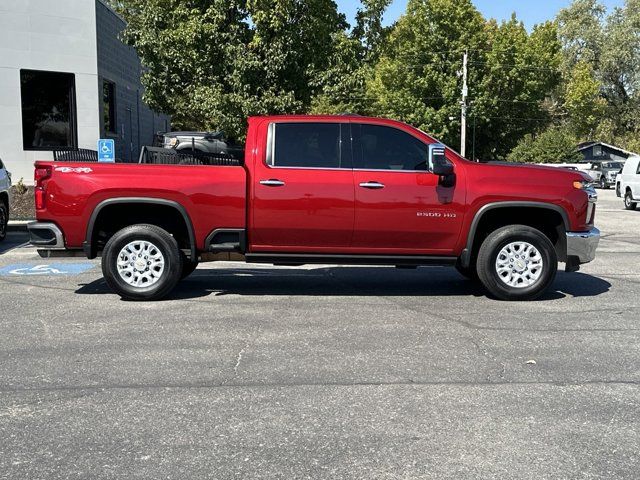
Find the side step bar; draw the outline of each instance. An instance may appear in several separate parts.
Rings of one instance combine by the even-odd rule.
[[[292,254],[270,253],[252,253],[246,255],[246,262],[251,263],[293,265],[316,264],[357,265],[382,265],[405,266],[454,266],[458,257],[440,256],[410,256],[388,255],[338,255],[316,254]]]

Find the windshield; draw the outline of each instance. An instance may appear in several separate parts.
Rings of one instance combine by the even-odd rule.
[[[603,168],[614,169],[619,169],[623,168],[623,164],[620,162],[607,162],[603,163]]]

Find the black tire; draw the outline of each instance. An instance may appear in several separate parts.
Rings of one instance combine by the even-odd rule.
[[[557,255],[554,246],[546,236],[538,230],[524,225],[511,225],[500,228],[493,232],[485,239],[480,248],[477,260],[477,270],[479,279],[490,295],[500,300],[517,301],[532,300],[542,296],[555,279],[558,265]],[[500,276],[497,271],[496,262],[501,250],[512,242],[525,242],[533,246],[539,253],[542,260],[542,271],[537,279],[531,285],[524,287],[509,286]]]
[[[191,261],[188,257],[181,252],[182,256],[182,271],[180,279],[185,279],[195,271],[199,263],[199,262],[195,261],[195,262]]]
[[[616,195],[619,199],[622,195],[621,194],[620,187],[620,183],[616,183],[616,189],[615,187],[616,193]]]
[[[458,260],[455,266],[456,270],[464,277],[469,280],[476,282],[479,280],[476,267],[473,263],[468,267],[462,267],[460,260]]]
[[[140,224],[127,227],[114,234],[106,244],[102,254],[102,271],[107,284],[118,294],[125,299],[140,301],[158,300],[170,293],[179,281],[183,270],[182,259],[182,254],[175,238],[166,231],[154,225]],[[154,283],[148,286],[132,286],[119,274],[117,263],[121,252],[130,242],[146,241],[156,248],[164,258],[164,267],[160,276]]]
[[[6,238],[9,218],[8,208],[4,201],[0,200],[0,241],[2,241]]]
[[[637,206],[637,202],[634,201],[632,194],[630,190],[627,190],[625,194],[624,201],[624,205],[626,210],[635,210]]]

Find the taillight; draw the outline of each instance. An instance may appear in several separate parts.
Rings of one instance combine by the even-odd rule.
[[[45,208],[45,188],[43,182],[51,176],[52,172],[52,168],[49,166],[36,166],[34,177],[35,183],[34,195],[35,199],[35,207],[37,210],[41,210]]]
[[[38,166],[35,170],[34,178],[36,186],[41,186],[41,182],[46,179],[50,177],[52,172],[52,168],[49,166]]]
[[[35,187],[34,193],[35,199],[35,209],[40,210],[44,209],[45,201],[45,192],[43,187]]]

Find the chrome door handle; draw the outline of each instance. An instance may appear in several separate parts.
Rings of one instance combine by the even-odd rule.
[[[385,185],[381,183],[374,181],[370,181],[368,182],[364,182],[359,184],[360,187],[370,189],[381,189],[385,187]]]
[[[284,186],[285,182],[275,179],[271,179],[267,180],[261,180],[259,183],[266,186],[275,187]]]

